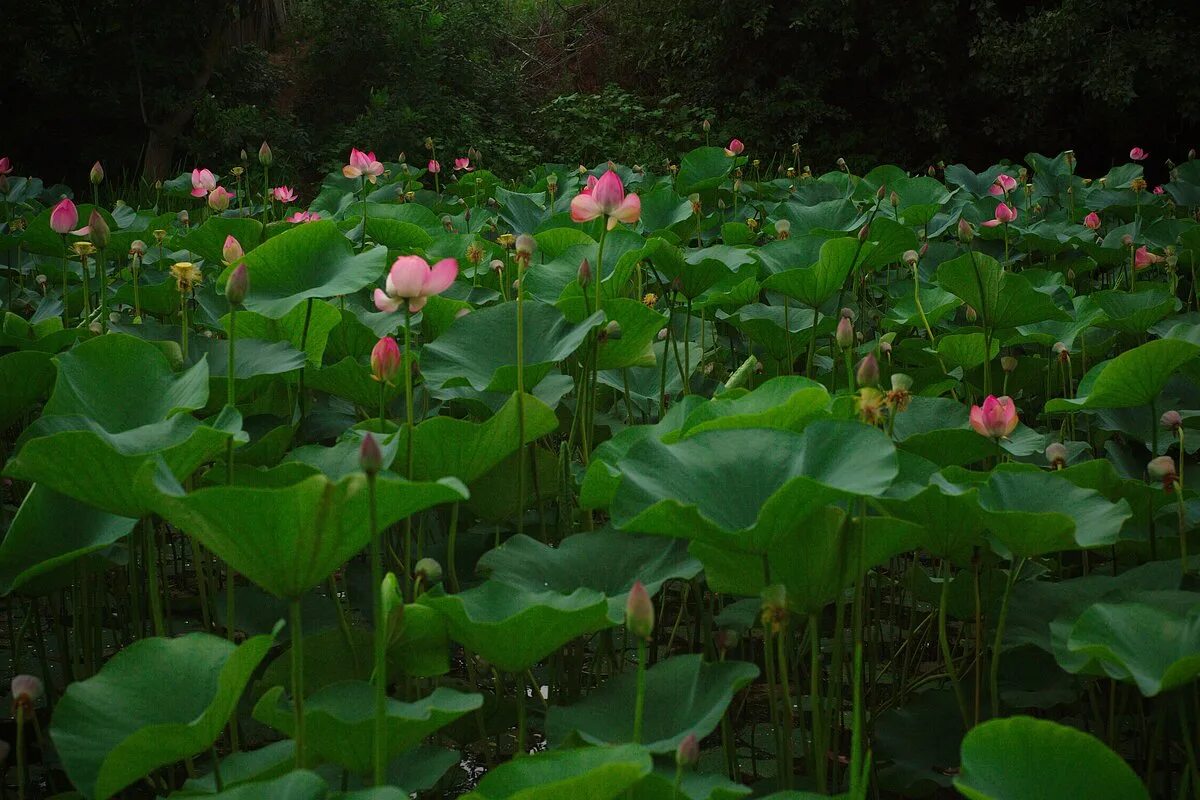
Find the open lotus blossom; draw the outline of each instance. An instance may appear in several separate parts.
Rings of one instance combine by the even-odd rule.
[[[434,159],[430,159],[427,165],[427,171],[431,174],[438,174],[441,170],[441,166],[439,162]]]
[[[1159,185],[1154,187],[1153,194],[1158,195],[1163,195],[1165,191],[1163,186]]]
[[[297,194],[289,187],[285,185],[274,187],[272,191],[272,195],[277,202],[286,203],[293,203],[297,198]]]
[[[13,170],[10,158],[6,156],[0,158],[0,175],[9,175]]]
[[[1162,257],[1149,251],[1147,247],[1143,245],[1136,250],[1134,256],[1134,265],[1136,269],[1141,270],[1160,262]]]
[[[972,429],[981,435],[990,438],[1004,438],[1010,435],[1017,426],[1019,420],[1016,408],[1009,396],[996,397],[990,394],[985,400],[982,406],[976,405],[972,406],[969,413],[969,421]]]
[[[204,197],[217,187],[217,180],[214,174],[208,169],[193,169],[191,177],[192,185],[191,195],[196,198]]]
[[[1086,215],[1083,221],[1084,226],[1094,231],[1101,227],[1101,220],[1099,216],[1096,212],[1091,212]]]
[[[79,218],[77,207],[69,198],[64,198],[53,209],[50,216],[50,226],[52,230],[61,235],[65,235],[73,231],[78,224]]]
[[[995,227],[1002,224],[1012,223],[1017,219],[1018,213],[1016,207],[1011,207],[1004,203],[999,203],[995,210],[995,215],[994,219],[986,221],[981,224],[985,227]]]
[[[431,266],[420,256],[400,256],[391,266],[385,282],[385,290],[376,289],[374,293],[374,304],[379,311],[396,312],[406,303],[411,314],[420,311],[430,297],[441,293],[451,286],[458,274],[457,262],[451,258],[444,259]]]
[[[989,189],[990,194],[994,196],[999,196],[1015,190],[1018,181],[1005,173],[1001,173],[997,177],[992,185]]]
[[[725,149],[726,155],[732,157],[741,154],[744,150],[744,144],[738,138],[733,138]]]
[[[475,168],[471,166],[469,158],[454,158],[454,171],[471,171]]]
[[[218,186],[209,192],[207,200],[208,207],[213,211],[219,213],[225,211],[229,206],[231,200],[236,196],[222,186]]]
[[[298,211],[286,218],[286,222],[297,224],[317,221],[321,219],[319,213],[306,211]]]
[[[578,223],[587,222],[602,216],[606,216],[608,230],[614,229],[619,222],[631,224],[637,222],[641,214],[641,203],[637,194],[626,194],[622,181],[614,171],[609,170],[598,180],[589,179],[587,186],[571,201],[571,219]]]
[[[352,147],[349,159],[349,163],[343,167],[342,172],[345,178],[364,178],[373,184],[384,171],[384,166],[376,158],[373,152],[364,152]]]
[[[1130,159],[1137,161],[1145,160],[1148,156],[1148,152],[1139,147],[1135,146],[1130,150],[1129,155]]]

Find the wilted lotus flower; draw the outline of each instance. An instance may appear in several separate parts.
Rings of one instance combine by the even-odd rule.
[[[42,697],[44,690],[43,682],[34,675],[22,674],[12,678],[11,687],[11,692],[13,699],[13,707],[22,706],[28,710],[32,709],[35,702]]]
[[[58,234],[65,235],[75,229],[79,221],[77,206],[68,198],[64,198],[53,209],[50,216],[50,227]]]
[[[744,144],[739,139],[735,138],[730,141],[729,145],[725,149],[726,156],[733,157],[739,155],[744,151]]]
[[[1045,457],[1053,469],[1060,469],[1065,467],[1068,455],[1067,449],[1065,445],[1059,442],[1053,442],[1045,448]]]
[[[241,259],[244,255],[244,250],[236,238],[228,234],[223,244],[222,255],[224,261],[228,266]]]
[[[364,178],[373,184],[384,171],[384,167],[375,157],[373,152],[364,152],[352,147],[349,159],[349,163],[342,168],[343,176],[347,178]]]
[[[653,604],[645,587],[640,580],[634,583],[628,595],[625,612],[625,625],[630,634],[644,640],[650,638],[654,627],[655,615]]]
[[[1017,219],[1018,213],[1015,207],[1011,207],[1004,203],[999,203],[995,210],[995,215],[994,219],[986,221],[981,224],[985,227],[995,227],[1002,224],[1012,223]]]
[[[1101,220],[1098,214],[1093,211],[1086,215],[1083,221],[1084,225],[1091,230],[1098,230],[1101,226]]]
[[[1175,461],[1172,457],[1164,455],[1152,459],[1147,466],[1147,473],[1151,480],[1161,481],[1165,491],[1171,492],[1177,480],[1177,473]]]
[[[996,197],[1007,193],[1015,189],[1017,185],[1017,181],[1007,174],[1001,173],[997,177],[992,185],[989,189],[989,193]]]
[[[191,178],[192,184],[191,196],[199,198],[204,197],[217,187],[217,181],[215,176],[209,169],[193,169]]]
[[[377,309],[386,312],[397,312],[406,302],[410,313],[416,313],[425,305],[429,297],[439,294],[449,288],[457,276],[459,267],[453,258],[443,259],[431,267],[424,259],[418,256],[401,256],[393,263],[385,283],[386,290],[375,289],[374,300]]]
[[[586,187],[571,202],[571,219],[578,223],[588,222],[601,216],[607,216],[607,226],[610,231],[621,222],[632,224],[637,222],[641,213],[641,203],[637,194],[626,194],[622,181],[614,171],[610,170],[597,180],[590,178]]]
[[[293,203],[297,198],[297,194],[289,187],[285,185],[273,188],[272,193],[275,200],[282,203]]]
[[[1136,161],[1141,161],[1148,158],[1148,153],[1141,148],[1136,146],[1130,150],[1129,155],[1130,159]]]
[[[226,210],[229,206],[231,201],[235,195],[221,186],[218,186],[208,193],[207,205],[213,212],[220,213]]]
[[[982,406],[973,405],[970,410],[969,419],[971,427],[982,436],[995,439],[1004,438],[1010,435],[1017,426],[1019,421],[1018,414],[1011,398],[1007,396],[997,397],[989,395]]]
[[[402,365],[402,358],[398,344],[393,337],[387,336],[379,339],[372,350],[370,360],[374,380],[390,385],[400,370]]]

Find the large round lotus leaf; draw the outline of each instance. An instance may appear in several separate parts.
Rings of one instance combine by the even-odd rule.
[[[651,753],[672,753],[689,733],[701,740],[715,729],[735,693],[750,684],[759,674],[758,666],[737,660],[706,664],[700,654],[673,655],[647,671],[642,743]],[[637,672],[632,668],[611,679],[602,687],[570,706],[552,706],[546,717],[547,734],[552,741],[561,741],[572,732],[592,744],[612,744],[632,741],[637,689]]]
[[[684,769],[677,792],[675,788],[676,771],[673,765],[665,765],[661,763],[654,771],[634,786],[628,796],[635,800],[735,800],[749,796],[752,790],[747,787],[733,782],[724,776]]]
[[[154,510],[177,527],[195,537],[237,571],[278,597],[294,598],[326,579],[335,569],[368,544],[370,538],[367,478],[359,472],[335,482],[322,475],[310,475],[290,484],[274,486],[215,486],[188,493],[162,469],[152,475],[146,469],[139,481],[152,498]],[[433,483],[411,482],[381,475],[376,479],[377,522],[381,530],[407,516],[433,506],[466,499],[467,491],[452,477]]]
[[[153,638],[140,640],[117,653],[94,677],[70,684],[55,709],[49,732],[71,782],[89,799],[104,800],[158,768],[199,753],[211,746],[235,709],[245,686],[274,641],[273,635],[254,636],[238,647],[222,638],[203,633],[193,633],[175,639]]]
[[[56,492],[36,483],[24,499],[0,544],[0,595],[7,594],[39,576],[66,565],[81,557],[107,548],[131,532],[136,523],[135,519],[111,515]]]
[[[614,526],[621,529],[698,540],[751,552],[761,552],[779,531],[834,500],[857,495],[876,496],[885,490],[898,473],[896,452],[891,442],[880,430],[856,423],[819,420],[808,425],[802,433],[764,429],[706,431],[669,445],[651,437],[636,443],[616,465],[622,476],[610,508]]]
[[[988,721],[972,729],[963,740],[961,752],[961,772],[954,782],[957,789],[970,800],[1062,800],[1066,798],[1087,798],[1091,800],[1149,800],[1149,793],[1127,763],[1090,734],[1054,722],[1019,716]]]
[[[244,301],[245,308],[274,319],[282,317],[306,299],[331,297],[353,293],[382,278],[387,266],[387,250],[383,247],[373,247],[355,255],[352,245],[333,222],[319,221],[297,226],[271,238],[243,258],[249,274],[249,290]]]
[[[965,465],[999,454],[1001,449],[1015,456],[1026,456],[1042,450],[1045,445],[1045,436],[1022,424],[1008,437],[997,443],[976,433],[969,425],[969,409],[964,405],[947,398],[917,396],[913,398],[905,411],[897,415],[893,431],[899,447],[941,465]]]
[[[565,539],[558,548],[550,547],[524,535],[517,535],[507,540],[499,547],[485,553],[478,565],[491,579],[536,593],[548,590],[567,595],[582,587],[603,593],[608,599],[610,622],[618,625],[623,619],[627,595],[635,581],[641,581],[653,596],[667,579],[691,579],[701,570],[699,562],[687,553],[685,543],[654,537],[640,537],[608,530],[575,534]]]
[[[1160,286],[1147,285],[1134,292],[1112,290],[1102,291],[1087,295],[1089,299],[1105,316],[1100,326],[1132,334],[1143,334],[1162,319],[1175,310],[1177,300],[1173,293]]]
[[[799,376],[779,376],[765,382],[751,391],[728,392],[699,405],[686,418],[679,430],[679,436],[689,436],[710,430],[725,429],[766,428],[799,431],[812,420],[826,416],[830,398],[828,391],[823,385]],[[667,436],[666,441],[671,442],[674,438]]]
[[[250,252],[257,247],[262,238],[263,226],[258,220],[251,218],[234,218],[215,216],[210,216],[204,223],[190,230],[185,236],[177,238],[174,242],[176,247],[190,251],[197,259],[203,259],[206,265],[211,265],[219,272],[223,267],[223,247],[227,237],[232,235],[246,252]]]
[[[303,353],[285,341],[267,341],[239,336],[235,345],[235,380],[245,380],[259,376],[282,374],[304,367],[306,359]],[[189,344],[189,356],[194,361],[206,357],[211,377],[220,380],[227,379],[229,363],[229,339],[212,339],[197,336],[195,341]]]
[[[1200,354],[1200,346],[1180,339],[1161,339],[1152,341],[1123,353],[1092,368],[1079,383],[1075,399],[1057,398],[1048,401],[1045,408],[1047,412],[1066,412],[1091,408],[1123,408],[1149,405],[1161,394],[1171,376],[1182,366]]]
[[[953,692],[948,689],[928,690],[911,695],[903,706],[891,708],[880,715],[874,725],[874,761],[878,769],[877,775],[881,788],[908,796],[927,796],[951,786],[953,774],[957,771],[960,745],[964,732],[962,717]]]
[[[513,392],[516,388],[517,346],[516,341],[517,303],[511,302],[478,310],[459,319],[440,338],[424,346],[422,357],[422,375],[434,387],[469,385],[479,391]],[[604,316],[599,311],[577,325],[571,324],[556,307],[537,301],[523,302],[524,330],[524,387],[529,390],[548,374],[554,363],[565,359],[582,344],[590,331],[603,324]]]
[[[839,237],[825,242],[821,247],[818,261],[810,266],[806,264],[794,264],[796,268],[786,269],[767,278],[763,283],[763,288],[783,294],[810,308],[817,308],[843,290],[846,280],[857,264],[862,264],[870,247],[860,247],[856,237]]]
[[[979,312],[979,324],[998,330],[1056,319],[1065,320],[1069,318],[1065,312],[1058,308],[1050,297],[1034,288],[1024,276],[1003,269],[996,260],[982,253],[968,253],[941,264],[937,272],[937,282],[941,288],[955,295]]]
[[[587,800],[613,800],[624,795],[625,791],[651,772],[652,762],[649,752],[637,745],[621,745],[613,747],[591,747],[543,752],[530,757],[512,760],[488,772],[463,800]]]
[[[256,749],[231,753],[220,760],[220,769],[222,784],[227,790],[244,783],[270,781],[292,771],[295,763],[295,746],[292,740],[284,739]],[[193,792],[206,795],[216,794],[215,774],[208,773],[186,780],[180,794]]]
[[[1071,630],[1067,643],[1068,650],[1099,660],[1104,668],[1115,677],[1133,679],[1143,695],[1150,697],[1192,682],[1200,673],[1200,594],[1192,592],[1153,591],[1139,593],[1121,602],[1102,602],[1091,606],[1077,620]]]
[[[374,687],[365,681],[344,681],[329,685],[307,697],[304,706],[306,742],[317,755],[357,774],[371,772],[374,749]],[[387,727],[387,751],[389,758],[418,743],[430,734],[482,705],[482,695],[461,693],[447,688],[437,688],[427,697],[409,704],[388,697],[386,705]],[[295,714],[292,704],[283,700],[283,687],[276,687],[261,697],[254,710],[254,718],[290,736],[294,734]]]
[[[649,366],[655,363],[652,345],[658,333],[666,324],[666,317],[637,300],[617,297],[604,299],[602,305],[607,321],[617,322],[620,327],[620,337],[607,337],[599,346],[598,368],[603,370],[639,366]]]
[[[719,187],[735,164],[735,159],[727,155],[723,148],[706,146],[694,149],[682,157],[675,183],[675,193],[685,197],[689,194],[702,192]]]
[[[6,388],[0,395],[0,431],[6,430],[15,422],[36,402],[46,397],[55,378],[55,369],[49,353],[34,351],[13,352],[0,358],[0,385]]]
[[[295,770],[267,780],[241,783],[218,793],[201,795],[216,800],[322,800],[327,797],[328,786],[325,780],[315,773],[307,770]],[[224,773],[224,762],[221,767]]]
[[[487,581],[479,586],[454,595],[431,592],[422,595],[418,601],[435,609],[445,618],[452,638],[506,672],[518,672],[528,668],[576,637],[609,627],[613,624],[608,617],[609,604],[606,595],[594,590],[580,587],[566,596],[555,591],[533,592],[496,581]]]
[[[310,365],[320,364],[332,331],[339,326],[342,316],[336,307],[328,302],[318,300],[298,305],[282,316],[275,318],[249,311],[240,311],[237,316],[236,330],[239,342],[243,339],[258,339],[271,342],[287,342],[297,350],[303,350]],[[228,331],[229,316],[225,315],[220,320],[221,326]]]
[[[928,176],[901,178],[887,187],[898,196],[899,202],[896,211],[906,226],[917,226],[927,224],[949,200],[953,192],[948,191],[941,181]]]

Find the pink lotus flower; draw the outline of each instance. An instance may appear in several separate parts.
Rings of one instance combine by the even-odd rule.
[[[1096,212],[1091,212],[1086,215],[1083,221],[1084,225],[1091,230],[1098,230],[1101,226],[1101,220],[1099,216]]]
[[[192,196],[197,198],[204,197],[217,186],[217,181],[215,176],[209,169],[193,169],[191,178],[193,187],[191,193]]]
[[[1137,161],[1145,160],[1148,156],[1148,153],[1141,148],[1136,146],[1130,150],[1129,155],[1130,159]]]
[[[321,219],[319,213],[306,211],[298,211],[289,216],[285,221],[290,223],[297,224],[317,221]]]
[[[440,173],[441,169],[441,165],[437,160],[431,159],[427,165],[427,171],[431,174],[436,174]]]
[[[997,397],[989,395],[985,400],[982,406],[974,405],[970,408],[969,419],[972,429],[981,435],[990,438],[1007,438],[1015,429],[1019,421],[1018,414],[1011,398],[1007,396]]]
[[[454,158],[454,171],[473,171],[474,168],[471,166],[469,158]]]
[[[216,186],[208,195],[207,202],[208,206],[213,212],[220,213],[226,210],[229,206],[231,200],[235,197],[234,193],[230,192],[221,186]]]
[[[458,274],[457,262],[451,258],[443,259],[431,267],[424,259],[418,256],[400,256],[392,265],[385,281],[385,290],[375,289],[374,302],[377,309],[384,312],[397,312],[406,302],[409,311],[414,314],[425,305],[429,297],[440,294],[452,285]]]
[[[1154,187],[1153,194],[1158,195],[1164,195],[1164,187],[1160,185]]]
[[[641,209],[640,199],[637,194],[626,195],[622,181],[614,171],[609,170],[598,180],[589,179],[588,184],[571,202],[571,219],[578,223],[587,222],[602,216],[606,216],[608,230],[614,229],[619,222],[631,224],[636,223],[640,217]]]
[[[375,157],[373,152],[364,152],[352,147],[349,159],[349,163],[343,167],[342,172],[345,178],[357,178],[364,177],[372,184],[376,183],[377,177],[383,174],[385,168]]]
[[[988,192],[994,196],[999,196],[1009,192],[1015,189],[1017,185],[1017,181],[1013,178],[1005,173],[1001,173],[995,180]]]
[[[1141,270],[1160,262],[1162,257],[1150,252],[1147,247],[1143,245],[1136,250],[1134,256],[1134,265],[1136,269]]]
[[[9,156],[0,157],[0,176],[9,175],[13,170]]]
[[[999,225],[1013,222],[1017,219],[1018,213],[1016,207],[1010,207],[1004,203],[999,203],[995,210],[995,215],[994,219],[986,221],[981,224],[985,227],[995,227]]]
[[[57,234],[64,235],[71,232],[79,222],[79,215],[75,204],[68,198],[64,198],[53,209],[50,216],[50,226]]]
[[[653,603],[645,586],[638,579],[633,585],[627,597],[625,613],[625,622],[627,630],[633,635],[645,639],[649,639],[653,630],[655,619],[655,615]]]
[[[226,264],[231,264],[241,259],[244,255],[244,250],[236,238],[228,234],[223,244],[222,256]]]
[[[725,149],[726,156],[733,157],[740,154],[744,151],[744,144],[739,139],[735,138],[730,141],[729,145]]]
[[[402,364],[401,352],[396,341],[393,337],[387,336],[378,340],[372,350],[370,359],[373,377],[377,381],[390,384],[399,372]]]
[[[289,187],[285,185],[276,187],[271,191],[275,200],[282,203],[289,203],[294,202],[297,198],[296,193]]]

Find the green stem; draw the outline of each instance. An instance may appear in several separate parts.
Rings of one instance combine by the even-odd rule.
[[[387,756],[386,729],[386,676],[387,624],[383,593],[381,589],[383,581],[382,568],[382,536],[377,524],[376,491],[376,474],[372,472],[367,474],[369,515],[370,547],[374,633],[374,746],[373,775],[374,785],[379,786],[385,782]]]
[[[942,565],[942,580],[938,616],[938,628],[939,648],[941,652],[948,677],[950,678],[963,721],[965,727],[969,727],[970,721],[966,705],[949,642],[946,625],[949,594],[950,572],[948,559],[943,558]]]
[[[27,773],[25,747],[25,734],[24,705],[18,703],[16,714],[16,725],[17,731],[16,735],[18,794],[19,800],[25,800],[26,795]]]
[[[301,604],[299,598],[293,598],[289,604],[291,635],[291,684],[294,713],[295,764],[297,769],[303,769],[306,763],[305,752],[304,685],[304,664],[301,616]]]
[[[824,735],[825,729],[823,719],[821,691],[821,674],[819,618],[814,612],[809,619],[810,637],[810,706],[812,721],[812,762],[810,770],[814,775],[819,793],[824,795],[827,787]]]
[[[1005,588],[998,616],[992,649],[992,657],[989,674],[989,685],[993,718],[998,718],[1001,710],[999,692],[999,672],[1002,643],[1011,592],[1024,564],[1024,558],[1020,558],[1015,564],[1010,565],[1010,570],[1006,581]]]
[[[517,513],[517,533],[522,535],[524,526],[524,515],[526,496],[526,460],[527,454],[525,444],[525,398],[523,369],[524,357],[523,294],[523,274],[521,261],[517,259],[517,283],[516,287],[517,323],[516,341],[517,355],[517,396],[518,418],[518,496]]]
[[[638,636],[638,665],[633,736],[634,744],[640,744],[642,738],[646,685],[646,675],[647,645],[644,639]]]
[[[450,588],[453,593],[457,593],[459,589],[456,562],[456,554],[459,514],[459,502],[454,502],[451,507],[447,548],[448,572]]]
[[[518,671],[515,675],[516,680],[518,721],[517,740],[517,751],[514,757],[521,757],[527,755],[527,716],[526,711],[527,689],[524,671]]]

